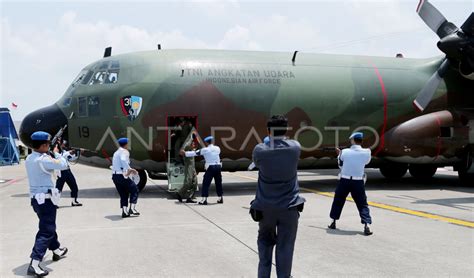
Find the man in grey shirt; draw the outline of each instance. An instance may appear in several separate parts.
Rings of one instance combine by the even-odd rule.
[[[299,196],[299,187],[297,177],[297,167],[301,150],[301,146],[297,141],[284,138],[288,127],[288,121],[285,116],[277,115],[271,117],[267,124],[270,139],[269,142],[258,144],[253,150],[253,161],[259,169],[259,175],[256,196],[251,205],[251,214],[258,215],[257,220],[259,220],[258,243],[259,256],[258,277],[270,277],[271,271],[273,249],[276,244],[276,271],[278,277],[291,277],[291,272],[293,255],[298,225],[299,214],[302,210],[305,199]]]

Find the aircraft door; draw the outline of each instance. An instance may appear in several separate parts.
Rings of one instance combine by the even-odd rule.
[[[193,132],[197,126],[197,116],[168,116],[167,120],[168,130],[168,140],[167,153],[168,159],[167,164],[168,186],[168,191],[173,192],[178,192],[183,187],[185,180],[186,167],[194,167],[194,161],[187,160],[180,155],[180,151],[186,147],[191,145],[194,141]]]

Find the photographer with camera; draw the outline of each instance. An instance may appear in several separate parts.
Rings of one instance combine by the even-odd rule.
[[[259,222],[258,241],[259,260],[258,277],[270,277],[271,271],[273,250],[276,245],[276,271],[278,277],[291,277],[292,262],[297,231],[299,215],[303,208],[305,199],[299,196],[299,187],[297,177],[297,168],[301,150],[299,142],[285,138],[288,128],[288,119],[281,115],[271,116],[267,123],[269,139],[257,145],[253,151],[253,161],[259,170],[257,190],[255,198],[251,203],[251,208],[250,212],[254,220]]]

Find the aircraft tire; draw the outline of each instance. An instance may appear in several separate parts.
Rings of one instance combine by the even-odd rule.
[[[406,173],[408,169],[408,165],[407,164],[397,163],[387,163],[389,164],[382,165],[379,169],[380,172],[385,178],[390,179],[396,180],[397,179],[401,179]]]
[[[458,175],[461,185],[468,186],[474,186],[474,164],[471,159],[472,155],[468,157],[469,161],[462,164],[464,166],[460,166],[457,171]]]
[[[145,170],[138,170],[139,175],[140,179],[140,181],[137,185],[140,193],[145,187],[147,182],[147,174]]]
[[[472,173],[468,173],[464,170],[460,170],[459,172],[458,170],[458,175],[461,185],[468,186],[474,186],[474,174]]]
[[[430,179],[433,177],[436,172],[438,167],[436,165],[416,164],[411,164],[409,167],[409,171],[412,177],[416,178],[421,180]]]

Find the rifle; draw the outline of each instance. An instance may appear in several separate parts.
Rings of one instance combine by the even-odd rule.
[[[58,139],[62,136],[64,132],[67,127],[67,124],[65,124],[55,135],[52,139],[50,145],[50,153],[53,158],[54,158],[54,154],[53,151],[57,143]]]

